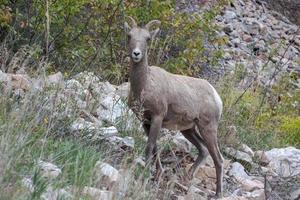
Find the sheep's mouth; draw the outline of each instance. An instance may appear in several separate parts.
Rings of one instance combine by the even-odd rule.
[[[137,63],[138,62],[142,61],[141,60],[141,58],[139,57],[132,57],[132,60]]]

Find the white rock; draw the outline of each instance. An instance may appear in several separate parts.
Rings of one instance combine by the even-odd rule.
[[[74,79],[70,79],[72,80],[67,80],[66,83],[66,89],[71,89],[75,90],[78,94],[83,95],[85,90],[83,86],[82,86],[80,82]]]
[[[101,82],[100,81],[99,77],[97,77],[93,72],[89,72],[85,71],[83,72],[82,72],[78,74],[74,77],[74,79],[78,80],[84,88],[84,89],[88,89],[89,87],[93,88],[97,88],[97,84]]]
[[[73,122],[71,126],[71,130],[72,132],[77,131],[81,131],[85,130],[88,131],[92,131],[96,130],[96,125],[94,123],[86,121],[82,118],[79,118]]]
[[[252,149],[248,146],[246,144],[242,144],[240,148],[238,149],[241,151],[248,154],[249,156],[254,157],[254,153]]]
[[[42,200],[57,200],[59,199],[70,200],[75,198],[68,192],[64,189],[54,189],[51,187],[47,188],[47,191],[42,194],[41,197]]]
[[[97,113],[99,117],[100,120],[108,122],[114,124],[116,124],[118,120],[123,114],[124,113],[128,111],[128,108],[126,104],[122,102],[121,97],[113,93],[111,93],[105,97],[100,103],[100,107],[97,109]]]
[[[116,94],[123,98],[129,97],[128,96],[130,86],[129,82],[125,82],[121,84],[122,85],[117,86],[116,90]]]
[[[110,164],[101,162],[102,161],[98,161],[95,166],[95,172],[98,177],[99,178],[103,176],[105,176],[107,179],[107,184],[110,185],[117,181],[119,178],[119,174],[118,170],[111,166]]]
[[[226,10],[224,14],[224,18],[227,20],[231,20],[237,17],[236,13],[233,11]]]
[[[96,88],[94,88],[95,90],[96,91],[100,93],[102,95],[107,95],[111,93],[113,93],[117,90],[116,89],[113,85],[106,81],[107,82],[99,82]]]
[[[113,198],[113,193],[111,191],[101,190],[97,188],[89,187],[84,187],[83,192],[83,194],[87,195],[93,200],[112,200]]]
[[[47,84],[51,85],[52,84],[59,85],[63,85],[64,83],[64,78],[61,72],[59,72],[48,76],[46,80]]]
[[[9,76],[5,73],[3,73],[0,69],[0,82],[5,82],[9,81]]]
[[[250,176],[245,172],[244,168],[240,163],[236,162],[234,162],[233,164],[232,162],[231,168],[228,173],[228,175],[232,176],[237,179],[243,178],[244,179],[250,179]]]
[[[206,193],[200,189],[192,185],[189,189],[187,193],[187,194],[184,199],[197,200],[195,199],[200,200],[206,200],[208,198]]]
[[[61,174],[61,169],[57,166],[51,163],[40,160],[39,162],[38,160],[38,166],[40,167],[42,176],[46,178],[53,179],[57,177]]]
[[[108,127],[101,127],[98,132],[103,136],[107,137],[117,135],[118,133],[118,131],[116,127],[112,126]]]
[[[293,147],[289,147],[285,148],[276,149],[278,148],[276,148],[269,151],[264,152],[264,162],[268,163],[267,167],[269,167],[270,168],[280,176],[285,177],[295,176],[299,176],[300,174],[300,150]]]
[[[172,139],[172,144],[173,142],[176,148],[176,151],[189,153],[193,147],[193,145],[180,133],[176,133],[176,134]]]
[[[264,189],[258,189],[260,190],[251,191],[253,192],[248,192],[242,196],[244,197],[248,200],[265,200],[265,193]]]
[[[230,157],[232,157],[236,160],[240,162],[248,165],[251,166],[253,162],[252,159],[252,157],[248,154],[244,152],[240,151],[230,147],[226,147],[224,150],[224,152]]]
[[[23,186],[27,188],[30,192],[33,192],[34,191],[34,187],[33,182],[31,178],[26,177],[24,178],[23,178],[21,182]]]
[[[112,136],[107,138],[108,142],[112,143],[113,144],[115,149],[122,148],[128,148],[133,149],[135,143],[133,138],[128,136],[123,138],[121,137],[116,136]]]
[[[290,196],[291,196],[291,200],[299,200],[300,198],[300,187],[299,189],[292,192]]]
[[[250,192],[256,189],[264,189],[264,184],[260,181],[256,180],[252,180],[238,177],[237,180],[242,186],[245,191],[249,191]]]

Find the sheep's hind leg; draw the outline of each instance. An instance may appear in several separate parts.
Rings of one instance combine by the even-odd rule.
[[[216,171],[216,175],[217,179],[216,184],[216,197],[218,198],[222,197],[223,189],[223,158],[221,154],[218,146],[217,137],[217,122],[215,122],[211,121],[211,122],[203,126],[202,127],[200,122],[197,118],[195,121],[200,131],[201,137],[202,137],[211,156],[214,162],[215,167]]]
[[[196,160],[192,166],[189,170],[188,174],[190,179],[192,179],[195,173],[198,168],[205,160],[208,155],[207,149],[206,148],[204,144],[204,142],[197,132],[195,128],[194,128],[186,130],[182,131],[181,131],[185,138],[187,139],[197,148],[198,152],[198,156]]]

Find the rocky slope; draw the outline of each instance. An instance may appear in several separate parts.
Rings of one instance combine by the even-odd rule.
[[[233,73],[238,67],[247,77],[241,82],[241,86],[246,87],[254,81],[262,85],[267,87],[273,84],[285,72],[298,74],[298,79],[294,83],[299,89],[300,83],[299,79],[300,73],[300,30],[298,26],[292,23],[283,15],[275,11],[267,9],[263,4],[257,3],[260,1],[249,1],[237,0],[232,3],[223,10],[222,15],[217,16],[215,22],[221,29],[218,35],[227,39],[226,45],[218,47],[224,50],[224,57],[219,66],[216,66],[218,73],[222,72]]]
[[[119,131],[130,130],[135,127],[139,128],[139,124],[134,117],[124,102],[128,91],[128,83],[119,86],[115,86],[101,80],[92,73],[83,72],[71,79],[65,81],[61,73],[54,74],[42,79],[32,79],[25,75],[6,74],[0,71],[0,80],[4,86],[4,91],[12,90],[14,95],[18,96],[22,99],[26,93],[35,93],[43,90],[55,91],[55,97],[51,101],[60,102],[54,106],[62,108],[64,112],[52,113],[60,117],[81,116],[71,122],[68,134],[94,141],[104,141],[117,151],[122,151],[124,155],[135,147],[135,141],[133,137],[122,137]],[[288,199],[295,200],[300,198],[300,150],[292,147],[254,152],[248,146],[244,144],[237,148],[227,147],[223,153],[226,157],[225,164],[225,199],[250,199],[254,200],[267,199]],[[169,144],[170,148],[162,149],[161,156],[163,165],[166,170],[163,179],[160,183],[158,198],[163,199],[168,192],[168,198],[177,199],[206,199],[215,192],[215,171],[212,159],[209,157],[204,165],[200,167],[193,180],[187,180],[184,174],[195,160],[194,147],[179,133],[164,130],[160,139],[160,145]],[[95,165],[95,174],[99,187],[84,187],[82,193],[89,196],[93,199],[122,199],[126,193],[126,181],[132,180],[133,176],[115,162],[107,163],[100,161]],[[42,176],[55,182],[55,178],[61,174],[62,170],[59,166],[41,160],[36,163],[42,171]],[[42,195],[42,199],[55,199],[62,197],[73,200],[73,188],[54,189],[50,184],[47,191]],[[30,191],[34,191],[31,177],[24,177],[22,184]],[[137,157],[133,163],[146,167],[142,158]],[[112,160],[120,159],[120,154],[112,155]],[[171,189],[166,186],[171,184],[175,186]],[[178,166],[181,171],[173,172]],[[119,127],[120,123],[124,123],[124,118],[126,123]]]

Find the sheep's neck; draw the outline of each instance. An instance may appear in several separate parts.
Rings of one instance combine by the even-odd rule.
[[[132,62],[131,66],[130,75],[130,79],[131,91],[133,95],[134,99],[138,100],[142,100],[142,94],[144,90],[146,84],[148,71],[148,65],[147,58],[144,58],[141,62],[137,63]]]

